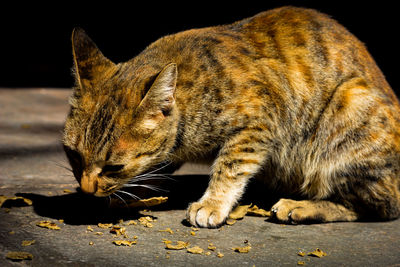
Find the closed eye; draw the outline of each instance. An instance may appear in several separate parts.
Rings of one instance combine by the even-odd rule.
[[[124,167],[124,165],[120,164],[116,164],[118,165],[105,165],[102,170],[102,174],[113,173],[115,173],[121,171]]]

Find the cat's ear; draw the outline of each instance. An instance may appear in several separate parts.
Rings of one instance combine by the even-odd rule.
[[[143,108],[150,111],[162,111],[164,115],[169,114],[175,103],[175,98],[174,96],[176,87],[177,77],[177,66],[175,63],[171,63],[164,67],[163,69],[158,75],[142,101],[140,105]]]
[[[102,74],[115,65],[114,63],[105,57],[95,44],[85,32],[82,28],[74,28],[72,35],[72,46],[75,71],[76,78],[80,88],[83,90],[88,90],[95,87],[96,82],[102,77]]]

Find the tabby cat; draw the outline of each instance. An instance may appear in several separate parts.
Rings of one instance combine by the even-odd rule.
[[[351,221],[371,217],[377,220],[396,219],[400,214],[400,106],[395,94],[363,44],[336,21],[314,10],[292,7],[284,7],[265,12],[229,25],[190,30],[166,36],[149,45],[142,53],[127,62],[116,64],[105,57],[82,29],[75,29],[72,35],[74,66],[76,84],[70,101],[71,109],[66,121],[63,140],[66,153],[82,191],[99,197],[108,196],[156,165],[167,162],[178,164],[188,161],[213,160],[208,188],[202,197],[187,208],[187,220],[193,225],[200,227],[218,227],[223,223],[231,210],[241,197],[250,178],[262,179],[271,186],[271,190],[280,190],[300,196],[299,200],[281,199],[271,209],[278,221],[289,223]]]

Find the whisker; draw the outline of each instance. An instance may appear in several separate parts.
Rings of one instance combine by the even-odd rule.
[[[147,174],[153,174],[153,173],[163,169],[168,166],[172,164],[172,162],[169,162],[164,165],[156,169],[146,173]]]
[[[58,167],[65,169],[71,172],[73,172],[73,170],[69,167],[65,166],[62,164],[58,162],[52,160],[48,160],[53,163]]]
[[[117,192],[123,193],[126,194],[136,200],[141,200],[141,198],[131,193],[121,190],[117,190]]]
[[[111,204],[111,196],[109,195],[107,199],[108,199],[108,208],[110,208]]]
[[[128,187],[142,187],[147,188],[154,191],[161,192],[169,192],[169,190],[167,190],[154,186],[150,185],[138,184],[126,184],[123,186]]]
[[[128,209],[129,207],[125,200],[115,192],[111,195],[114,195],[118,197],[126,206]]]
[[[137,178],[138,177],[131,178],[133,179],[129,182],[132,183],[141,181],[154,180],[163,180],[163,179],[167,180],[171,180],[175,181],[176,180],[172,178],[164,175],[153,175],[149,176],[145,176]]]

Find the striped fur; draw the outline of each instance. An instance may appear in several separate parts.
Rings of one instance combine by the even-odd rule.
[[[231,209],[240,198],[249,179],[255,177],[264,180],[274,188],[298,195],[305,200],[299,201],[282,199],[272,209],[279,221],[300,223],[306,221],[351,221],[369,216],[378,219],[394,219],[400,215],[400,109],[398,100],[364,45],[342,26],[325,15],[313,10],[284,6],[229,25],[190,30],[163,37],[150,45],[141,53],[130,61],[116,64],[108,60],[82,30],[75,29],[72,39],[77,84],[71,99],[71,111],[65,124],[64,143],[66,152],[83,191],[99,196],[109,195],[135,176],[164,161],[181,162],[214,159],[209,187],[202,198],[188,207],[187,218],[191,224],[203,227],[215,227],[223,223]]]

